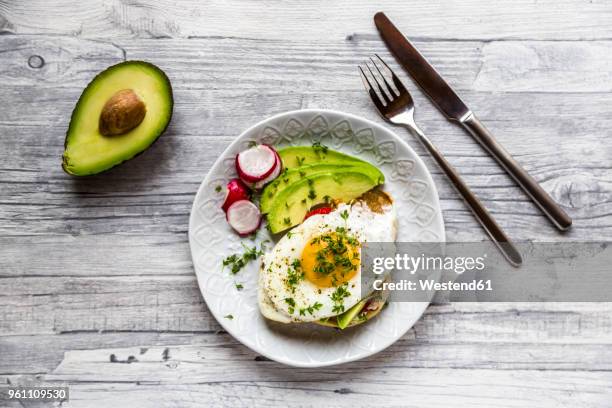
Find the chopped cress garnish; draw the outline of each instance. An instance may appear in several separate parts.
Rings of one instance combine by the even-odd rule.
[[[293,298],[285,298],[284,301],[289,305],[288,310],[289,314],[293,314],[295,310],[295,306],[296,306],[295,302]]]
[[[327,153],[329,148],[325,145],[320,143],[321,142],[314,142],[312,145],[314,151],[319,155],[322,153],[325,154]]]
[[[317,196],[315,191],[313,187],[314,183],[312,179],[307,179],[307,183],[309,187],[309,191],[308,198],[312,200],[314,200]]]
[[[231,266],[231,273],[235,274],[248,264],[250,261],[255,260],[264,253],[265,249],[265,244],[269,241],[262,241],[258,250],[256,246],[252,247],[252,248],[243,243],[242,245],[246,251],[242,254],[233,254],[227,257],[222,261],[223,267],[227,266]]]
[[[300,281],[304,279],[305,275],[301,268],[300,259],[295,259],[292,264],[288,268],[286,283],[287,287],[294,293],[297,285]]]
[[[347,210],[343,210],[340,214],[341,218],[346,221],[348,219],[349,215],[348,211]]]
[[[346,283],[337,288],[330,296],[331,300],[334,302],[334,306],[332,310],[335,313],[340,313],[344,312],[344,299],[352,294],[347,290],[348,284]]]
[[[322,303],[316,302],[315,303],[305,308],[300,309],[299,312],[299,314],[304,317],[307,311],[310,315],[313,315],[313,311],[318,310],[324,305],[320,304]]]

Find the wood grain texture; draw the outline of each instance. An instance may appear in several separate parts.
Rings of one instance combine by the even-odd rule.
[[[99,332],[134,331],[161,332],[213,332],[221,329],[205,308],[194,276],[153,276],[58,277],[3,278],[3,284],[9,294],[0,296],[0,331],[6,335],[59,334],[82,331]],[[435,306],[419,324],[425,325],[419,338],[440,340],[449,335],[456,341],[494,341],[511,342],[515,336],[518,342],[546,341],[555,342],[612,342],[612,333],[600,331],[612,327],[611,305],[595,303],[573,305],[536,303],[482,304],[459,303],[461,304]],[[548,310],[555,313],[548,317]]]
[[[430,307],[422,319],[399,341],[387,350],[362,362],[350,365],[363,368],[379,364],[381,359],[395,360],[393,364],[408,368],[467,368],[600,371],[609,370],[612,364],[612,338],[601,334],[602,330],[610,331],[609,306],[591,305],[581,308],[563,306],[553,307],[542,305],[517,304],[500,307],[476,305],[438,305]],[[74,331],[67,325],[33,335],[15,335],[2,337],[5,352],[2,362],[5,373],[35,373],[51,371],[62,360],[74,370],[81,370],[78,375],[91,375],[92,381],[107,380],[104,376],[118,377],[135,373],[156,381],[172,381],[178,378],[174,373],[180,373],[181,380],[193,382],[199,371],[149,372],[148,364],[131,366],[109,365],[103,374],[90,368],[97,364],[109,363],[111,353],[120,361],[127,361],[132,354],[142,361],[135,350],[155,344],[168,348],[174,362],[189,361],[198,355],[208,362],[231,366],[239,359],[243,367],[240,375],[247,376],[250,369],[261,362],[256,354],[239,345],[210,318],[167,330],[167,322],[173,318],[187,320],[193,318],[195,313],[179,313],[186,308],[180,305],[173,306],[180,311],[174,315],[170,312],[158,322],[147,313],[142,313],[142,323],[135,327],[128,325],[135,320],[131,312],[140,310],[136,305],[121,305],[116,308],[115,313],[124,312],[123,322],[109,313],[108,308],[99,312],[103,316],[97,319],[90,318],[91,326]],[[86,348],[82,353],[75,353],[68,364],[64,353]],[[172,309],[171,305],[149,306],[157,312]],[[270,370],[294,370],[270,362]],[[146,358],[160,358],[165,350],[159,349]],[[57,312],[82,321],[75,312]],[[201,306],[200,314],[207,315],[205,308]],[[303,370],[305,375],[312,370]],[[208,375],[216,374],[213,369]]]
[[[212,36],[283,40],[297,38],[315,41],[326,38],[375,33],[371,17],[378,11],[383,10],[394,19],[406,35],[431,38],[472,39],[518,38],[523,39],[604,39],[612,37],[609,22],[612,14],[606,0],[584,2],[580,0],[554,1],[506,0],[491,2],[484,0],[468,0],[458,3],[452,0],[441,0],[429,2],[393,0],[382,2],[356,2],[349,0],[334,1],[316,0],[307,3],[286,1],[253,2],[248,0],[221,1],[207,0],[162,1],[148,0],[133,2],[114,0],[100,2],[93,0],[74,2],[67,0],[54,1],[52,8],[46,0],[32,0],[25,2],[2,0],[0,10],[4,18],[0,22],[0,27],[4,32],[20,34],[55,34],[102,38],[141,37],[166,38]]]
[[[529,303],[433,305],[402,339],[383,352],[362,361],[323,370],[292,369],[261,358],[232,339],[209,314],[196,285],[187,242],[188,216],[195,192],[209,168],[227,145],[249,125],[273,114],[292,109],[323,108],[342,110],[379,121],[356,76],[356,65],[375,52],[392,61],[376,33],[370,17],[383,8],[453,86],[506,147],[575,219],[571,232],[560,236],[505,174],[464,132],[446,121],[406,76],[401,75],[415,96],[418,122],[458,169],[513,238],[541,240],[612,240],[612,114],[612,50],[611,5],[604,1],[500,1],[371,2],[199,1],[26,1],[0,0],[0,98],[6,102],[0,110],[0,275],[0,382],[14,384],[46,381],[71,384],[70,407],[299,406],[404,406],[607,407],[612,399],[612,303],[557,304]],[[176,100],[173,122],[159,142],[141,156],[105,174],[78,180],[63,174],[59,165],[69,115],[84,86],[99,70],[126,59],[145,59],[161,66],[172,79]],[[484,239],[480,228],[421,146],[399,130],[430,167],[439,191],[449,240]],[[40,405],[3,402],[2,406],[36,407]]]
[[[137,40],[122,46],[86,40],[5,36],[2,40],[13,58],[0,77],[12,85],[0,91],[14,102],[5,111],[6,118],[0,125],[14,136],[1,142],[14,153],[5,161],[11,182],[8,186],[7,204],[19,203],[21,234],[86,234],[143,232],[164,233],[177,224],[184,229],[195,187],[224,147],[248,125],[275,112],[306,107],[324,107],[344,110],[377,119],[354,74],[356,63],[381,47],[372,41],[354,43],[348,50],[344,44],[321,43],[322,51],[308,43],[257,42],[245,53],[241,40]],[[534,71],[530,78],[530,92],[495,92],[474,90],[476,81],[493,82],[501,76],[518,78],[525,87],[522,71],[511,65],[500,75],[501,62],[482,73],[482,48],[494,43],[460,42],[461,53],[453,52],[456,42],[420,43],[441,65],[441,71],[454,72],[455,81],[467,101],[514,155],[577,220],[570,235],[577,239],[590,237],[592,225],[602,227],[601,236],[612,236],[610,223],[599,219],[610,213],[610,170],[607,165],[612,148],[600,142],[610,126],[607,107],[612,101],[607,89],[609,81],[591,80],[591,64],[577,64],[581,60],[578,54],[572,82],[548,81],[558,92],[547,92],[547,70]],[[96,71],[122,56],[122,49],[132,58],[151,59],[167,70],[174,82],[176,97],[175,120],[161,142],[133,162],[104,175],[84,180],[69,179],[54,163],[60,158],[65,121],[82,87]],[[517,239],[527,239],[537,231],[542,239],[557,239],[557,235],[502,170],[459,129],[444,120],[417,91],[417,119],[495,213],[505,216],[501,221]],[[451,239],[456,234],[481,236],[479,227],[430,159],[424,156],[439,185],[444,209],[457,215],[447,220]],[[50,59],[42,69],[48,72],[18,76],[30,54],[44,56],[60,41],[64,61]],[[575,42],[528,42],[544,54],[572,55]],[[513,52],[515,42],[499,42],[496,59]],[[568,59],[552,58],[547,68],[562,71]],[[303,60],[294,61],[296,52],[321,62],[304,66]],[[24,108],[33,113],[34,123],[19,120]],[[66,89],[65,79],[77,73],[72,87]],[[208,64],[208,54],[219,54],[215,64]],[[45,173],[24,170],[45,165]],[[12,233],[17,227],[9,223],[3,226]],[[409,138],[418,153],[423,154],[423,149]],[[295,68],[276,71],[290,62]],[[39,160],[25,163],[29,153]],[[53,122],[51,129],[34,125]],[[234,110],[230,121],[227,116],[228,105]],[[42,138],[50,139],[48,144],[35,143]],[[58,88],[67,96],[58,99]],[[219,42],[223,42],[223,53],[218,52]],[[85,58],[79,57],[89,45]],[[593,54],[602,45],[594,44]],[[66,217],[67,208],[75,212]],[[27,194],[28,206],[22,205]],[[43,87],[39,76],[46,78]],[[257,89],[266,86],[264,94]],[[41,186],[41,175],[47,184]],[[551,142],[558,147],[552,152]]]
[[[448,407],[449,401],[455,406],[471,406],[519,407],[523,406],[554,407],[565,406],[569,400],[583,407],[607,407],[610,397],[609,383],[611,379],[609,373],[603,373],[520,370],[514,371],[472,370],[456,369],[452,370],[432,369],[407,370],[391,366],[387,368],[382,365],[375,370],[380,380],[375,382],[358,378],[345,380],[341,375],[351,377],[355,371],[338,371],[337,377],[327,380],[321,380],[310,372],[308,381],[299,380],[300,374],[270,371],[269,380],[253,381],[251,376],[259,374],[261,370],[251,371],[249,380],[232,382],[214,381],[192,384],[168,384],[143,381],[135,382],[72,382],[69,407],[120,406],[167,408],[174,407],[260,407],[315,406],[366,407],[383,405],[387,407]],[[4,381],[31,383],[33,378],[26,376],[6,376]]]

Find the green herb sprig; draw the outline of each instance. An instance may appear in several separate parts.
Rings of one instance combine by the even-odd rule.
[[[348,284],[346,283],[337,288],[330,296],[331,300],[334,302],[334,306],[331,310],[335,313],[341,313],[345,311],[344,303],[344,299],[352,294],[348,290]]]
[[[307,313],[311,315],[312,316],[315,310],[319,310],[323,305],[321,303],[317,302],[315,302],[315,303],[305,308],[303,308],[299,310],[299,314],[302,316],[305,316],[306,314]]]
[[[250,247],[243,242],[242,245],[245,251],[241,254],[233,254],[227,257],[222,261],[223,267],[230,266],[230,270],[232,274],[236,274],[250,262],[256,259],[264,253],[266,244],[268,243],[267,239],[266,241],[261,242],[259,249],[256,246]]]

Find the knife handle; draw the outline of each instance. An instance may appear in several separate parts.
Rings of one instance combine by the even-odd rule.
[[[457,171],[446,159],[442,154],[424,134],[412,120],[404,124],[409,130],[413,132],[435,160],[439,166],[450,180],[453,186],[463,199],[478,221],[505,257],[513,266],[517,267],[522,264],[522,258],[519,252],[513,243],[479,199],[472,191]]]
[[[552,198],[524,168],[499,144],[491,133],[471,111],[467,116],[460,121],[462,125],[473,137],[480,144],[488,151],[525,192],[557,228],[562,231],[569,229],[572,224],[572,220]]]

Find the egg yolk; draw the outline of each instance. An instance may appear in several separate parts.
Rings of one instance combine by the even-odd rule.
[[[359,269],[360,263],[360,246],[358,241],[342,230],[326,234],[311,239],[304,248],[301,255],[301,265],[306,279],[318,287],[336,287],[351,280],[355,275]]]

